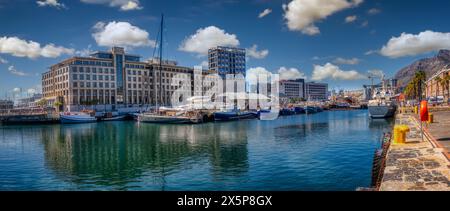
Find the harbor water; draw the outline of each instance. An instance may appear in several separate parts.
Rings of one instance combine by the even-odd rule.
[[[144,124],[131,121],[121,122],[108,122],[73,125],[54,125],[0,126],[0,190],[301,190],[354,190],[358,187],[370,187],[372,161],[375,149],[380,146],[380,138],[383,133],[391,130],[393,122],[386,120],[370,120],[366,109],[353,111],[330,111],[316,114],[282,117],[274,121],[247,120],[232,122],[211,123],[195,125],[170,125]]]

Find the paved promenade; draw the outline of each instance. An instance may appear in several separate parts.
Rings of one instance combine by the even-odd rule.
[[[398,114],[396,118],[396,124],[404,124],[409,126],[411,131],[407,136],[407,144],[392,144],[388,152],[384,174],[380,189],[382,191],[442,191],[440,190],[450,191],[450,162],[445,155],[446,150],[434,142],[433,137],[427,134],[422,142],[422,137],[420,131],[420,125],[413,115],[409,114]],[[439,137],[448,136],[449,132],[448,129],[442,129],[440,123],[436,123],[430,127],[430,133]],[[441,123],[444,123],[445,116],[442,116]]]

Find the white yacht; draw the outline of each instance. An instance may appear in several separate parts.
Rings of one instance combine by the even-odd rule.
[[[397,103],[396,105],[395,95],[393,91],[385,88],[383,84],[383,88],[375,90],[374,93],[373,100],[370,100],[368,104],[368,108],[370,117],[375,118],[389,118],[394,116],[397,109]]]

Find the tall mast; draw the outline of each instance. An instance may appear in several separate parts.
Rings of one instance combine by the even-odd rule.
[[[162,14],[161,18],[160,35],[160,44],[159,61],[159,88],[160,86],[159,92],[159,96],[161,104],[163,103],[162,96],[162,64],[163,46],[163,35],[164,25],[163,27],[164,19],[164,14]],[[159,107],[158,110],[159,112]]]

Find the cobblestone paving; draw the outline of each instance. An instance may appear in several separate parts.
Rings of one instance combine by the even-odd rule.
[[[401,145],[392,144],[388,152],[385,171],[380,189],[382,191],[436,191],[443,190],[450,191],[450,163],[442,153],[444,149],[434,148],[432,144],[425,138],[425,142],[421,142],[422,138],[420,131],[420,127],[410,116],[399,114],[396,118],[396,124],[407,124],[411,128],[411,132],[407,137],[407,144]]]

